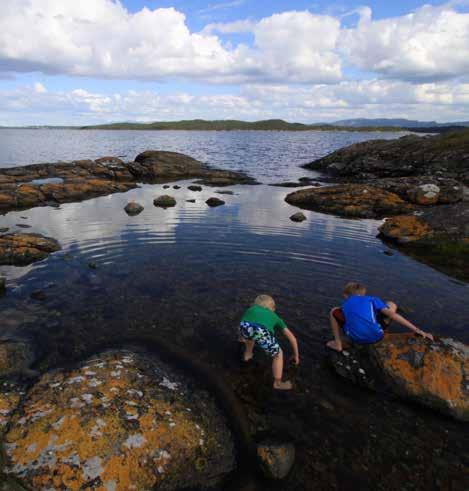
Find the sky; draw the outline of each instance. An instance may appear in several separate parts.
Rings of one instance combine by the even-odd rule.
[[[469,0],[434,1],[400,0],[367,1],[345,0],[120,0],[0,0],[0,126],[43,125],[78,125],[125,121],[165,121],[187,119],[240,119],[249,121],[276,118],[305,123],[328,122],[352,118],[404,118],[445,122],[469,120]]]

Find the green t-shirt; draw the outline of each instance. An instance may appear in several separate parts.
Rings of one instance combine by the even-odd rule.
[[[284,329],[288,327],[283,320],[274,312],[267,308],[258,305],[254,305],[246,310],[241,320],[242,321],[254,323],[259,324],[263,326],[273,335],[275,335],[275,328]]]

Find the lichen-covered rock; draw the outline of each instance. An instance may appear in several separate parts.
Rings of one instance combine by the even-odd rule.
[[[137,156],[136,161],[125,163],[117,157],[105,157],[95,160],[80,160],[69,163],[40,164],[0,169],[0,208],[1,212],[30,207],[77,201],[119,192],[125,192],[138,186],[137,182],[159,183],[189,178],[219,179],[225,184],[252,184],[256,181],[242,173],[212,168],[188,156],[174,152],[148,151]]]
[[[386,386],[401,396],[450,415],[457,419],[469,422],[469,346],[447,338],[442,338],[433,342],[411,334],[386,334],[382,341],[370,346],[350,346],[342,353],[330,353],[330,361],[338,374],[360,385],[379,390]]]
[[[424,221],[418,217],[413,215],[404,215],[388,218],[387,218],[383,224],[379,227],[379,231],[382,236],[402,244],[417,241],[430,236],[433,232],[430,226]]]
[[[0,433],[4,432],[4,429],[8,423],[11,415],[18,405],[21,397],[24,393],[22,389],[12,384],[7,383],[3,383],[0,392]]]
[[[144,207],[140,204],[132,201],[127,204],[124,209],[127,214],[131,216],[134,216],[139,214],[143,211]]]
[[[469,346],[463,344],[447,338],[441,339],[434,343],[430,343],[422,338],[407,334],[393,334],[386,336],[384,341],[373,346],[373,351],[377,362],[396,391],[431,407],[438,409],[462,420],[469,421]]]
[[[60,244],[54,239],[37,234],[14,233],[0,236],[0,264],[5,265],[27,265],[40,260],[45,259],[48,255],[61,249]]]
[[[156,198],[155,198],[153,202],[155,207],[160,207],[164,208],[173,207],[176,205],[176,199],[168,195],[163,195]]]
[[[309,188],[301,190],[288,194],[285,201],[292,205],[307,209],[349,217],[364,218],[379,218],[392,215],[398,215],[411,210],[411,206],[395,194],[372,186],[357,184],[343,184],[318,188]]]
[[[281,443],[265,442],[257,446],[257,454],[261,468],[265,476],[269,479],[284,479],[289,473],[293,466],[295,459],[295,446],[291,443]]]
[[[5,473],[16,477],[27,487],[37,490],[55,489],[116,491],[160,489],[170,490],[201,485],[208,486],[219,484],[221,478],[233,469],[234,462],[232,437],[210,396],[193,385],[166,365],[147,356],[129,352],[107,352],[71,371],[57,371],[46,374],[31,389],[13,417],[4,440],[6,455]]]
[[[206,199],[206,204],[210,207],[216,207],[221,206],[225,204],[225,201],[215,197],[212,197],[207,200]]]
[[[435,184],[422,184],[408,191],[408,195],[410,200],[414,203],[422,205],[431,205],[436,204],[439,200],[440,191],[440,187]]]

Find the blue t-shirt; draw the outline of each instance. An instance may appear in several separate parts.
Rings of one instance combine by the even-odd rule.
[[[376,297],[368,296],[352,295],[342,304],[342,308],[345,318],[344,330],[347,336],[357,343],[366,344],[374,343],[381,340],[383,336],[383,330],[376,317],[381,310],[389,307],[382,300]]]

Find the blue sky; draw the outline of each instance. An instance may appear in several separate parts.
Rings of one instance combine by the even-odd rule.
[[[469,120],[469,1],[376,1],[238,0],[207,1],[201,0],[85,0],[76,3],[59,0],[2,0],[0,23],[0,125],[57,124],[80,124],[127,120],[145,121],[202,118],[213,119],[236,118],[250,120],[278,117],[292,121],[314,122],[359,117],[401,117],[446,121]],[[17,35],[21,28],[21,43]]]

